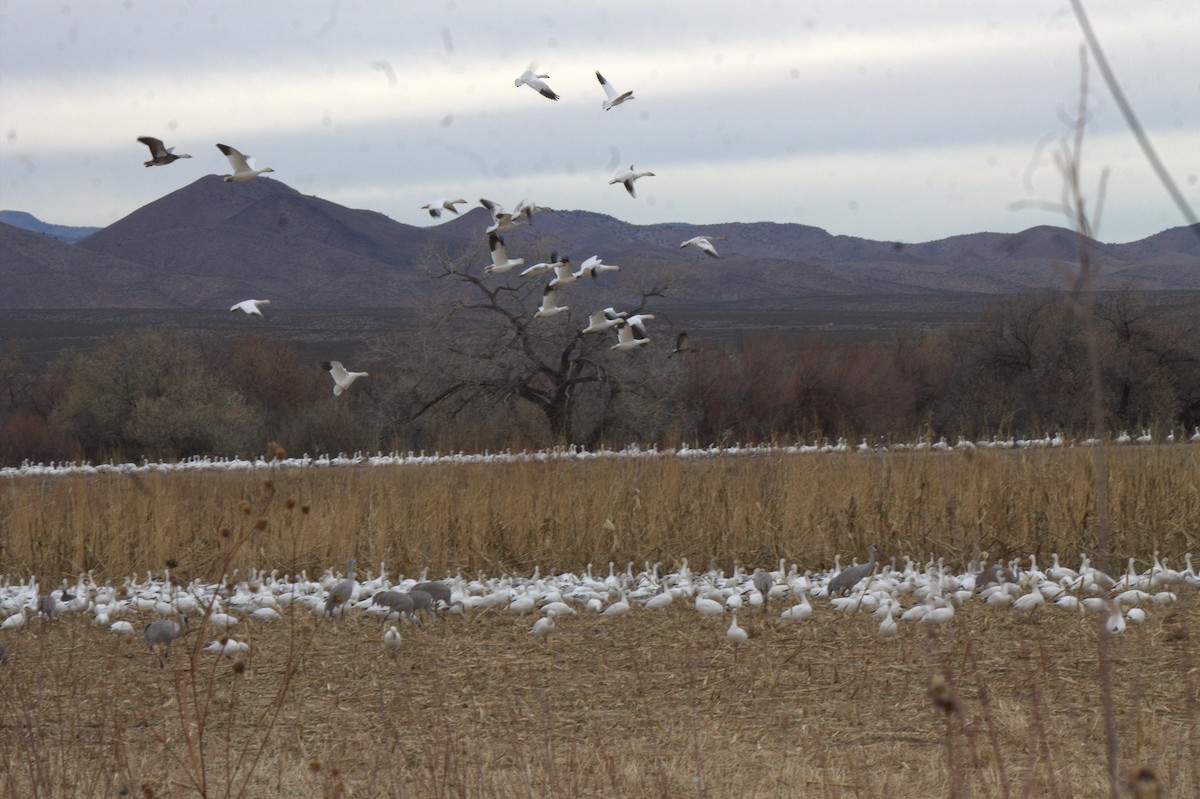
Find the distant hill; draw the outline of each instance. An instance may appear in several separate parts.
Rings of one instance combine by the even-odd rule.
[[[431,302],[454,285],[429,278],[429,265],[438,252],[464,256],[480,272],[489,261],[484,231],[489,215],[478,206],[429,229],[405,225],[373,211],[351,209],[301,193],[276,180],[263,178],[232,185],[209,175],[147,205],[71,246],[40,235],[41,248],[27,241],[0,251],[0,280],[21,289],[0,294],[0,307],[50,308],[57,307],[222,308],[251,295],[296,308],[365,307],[417,307]],[[504,234],[510,256],[526,258],[526,266],[547,259],[553,249],[570,255],[575,264],[594,254],[623,269],[572,288],[582,302],[624,302],[640,288],[666,279],[672,302],[731,302],[780,309],[837,298],[889,295],[1000,294],[1063,286],[1063,271],[1073,268],[1076,234],[1063,228],[1040,226],[1016,234],[976,233],[913,245],[840,236],[802,224],[758,223],[632,225],[602,214],[567,210],[535,214],[533,224]],[[1093,261],[1100,267],[1099,288],[1200,291],[1200,238],[1185,228],[1175,228],[1138,242],[1118,244],[1091,243]],[[700,234],[718,237],[719,260],[679,246],[681,241]],[[18,241],[14,232],[0,231],[0,239]],[[519,280],[518,269],[499,280]]]
[[[0,223],[9,225],[36,233],[44,234],[65,242],[72,243],[96,232],[100,228],[68,226],[46,223],[26,212],[5,210],[0,212]]]

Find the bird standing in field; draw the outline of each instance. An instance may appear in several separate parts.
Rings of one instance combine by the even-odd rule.
[[[265,318],[261,311],[261,305],[271,304],[271,300],[249,299],[234,304],[230,309],[230,313],[240,310],[249,315]]]
[[[828,596],[832,597],[849,591],[855,587],[859,581],[871,573],[875,565],[875,548],[873,544],[869,546],[869,558],[867,562],[841,570],[830,582]]]
[[[555,627],[554,618],[557,613],[553,610],[548,610],[545,616],[536,621],[529,632],[545,644],[554,631]]]
[[[609,182],[610,185],[617,184],[622,184],[631,196],[636,198],[634,185],[635,181],[643,177],[656,175],[651,171],[635,172],[632,163],[628,169],[619,171]]]
[[[531,69],[526,69],[514,82],[515,86],[527,85],[545,97],[551,100],[557,100],[561,97],[548,86],[543,79],[549,79],[549,75],[536,73]]]
[[[355,574],[354,567],[357,559],[350,557],[347,563],[347,576],[332,587],[326,597],[325,610],[326,615],[332,616],[334,610],[340,608],[350,601],[356,590]]]
[[[269,167],[258,169],[254,167],[252,158],[244,155],[233,147],[219,143],[215,146],[226,156],[230,163],[233,171],[230,175],[224,177],[224,182],[246,182],[261,174],[275,171]]]
[[[717,251],[710,241],[715,240],[723,240],[725,236],[697,236],[687,240],[680,244],[680,249],[691,246],[714,258],[719,257]]]
[[[383,641],[384,649],[390,652],[395,653],[399,651],[401,647],[401,636],[396,626],[392,624],[384,634]]]
[[[144,136],[138,137],[137,141],[149,147],[152,158],[144,163],[145,168],[160,165],[167,165],[179,159],[192,158],[187,154],[177,154],[173,153],[174,148],[165,148],[163,141],[154,137]]]
[[[172,642],[181,636],[186,629],[187,621],[186,615],[179,613],[178,620],[166,619],[159,619],[151,622],[146,626],[143,636],[144,641],[158,659],[161,668],[165,666],[165,657],[169,655]],[[160,644],[164,650],[160,652],[154,648]]]
[[[346,370],[341,361],[326,361],[321,364],[322,368],[329,372],[334,381],[333,392],[334,396],[339,396],[351,386],[355,380],[361,377],[369,376],[369,372],[354,372]]]
[[[634,99],[632,90],[626,91],[622,93],[618,93],[612,85],[603,77],[598,70],[595,74],[606,95],[607,99],[602,102],[602,108],[606,111],[628,100]]]
[[[753,574],[752,581],[754,586],[759,592],[763,601],[763,612],[766,613],[769,598],[769,594],[774,582],[772,575],[768,572],[760,568],[756,568]]]
[[[732,610],[732,619],[726,633],[727,639],[732,643],[735,648],[746,642],[749,636],[747,632],[737,624],[736,609]]]

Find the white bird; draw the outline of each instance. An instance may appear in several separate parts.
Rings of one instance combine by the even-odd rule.
[[[152,158],[144,163],[145,167],[170,164],[176,160],[193,157],[187,154],[176,154],[173,152],[174,148],[166,148],[162,140],[153,137],[145,136],[140,136],[137,141],[148,146],[150,150]]]
[[[607,606],[600,615],[609,617],[625,615],[629,613],[631,609],[631,605],[626,598],[624,589],[620,589],[619,600]]]
[[[548,272],[555,271],[557,266],[566,264],[569,265],[570,261],[569,256],[560,256],[552,251],[549,262],[541,262],[525,269],[520,273],[522,277],[539,275]]]
[[[237,654],[248,651],[251,646],[247,643],[227,638],[223,638],[211,642],[204,647],[205,652],[223,655],[227,657],[232,657]]]
[[[557,295],[554,287],[547,285],[543,292],[541,304],[538,310],[535,314],[535,318],[549,317],[565,311],[569,310],[569,306],[561,306],[557,304]]]
[[[532,224],[532,216],[537,213],[544,211],[549,211],[554,210],[549,208],[536,205],[537,204],[527,199],[522,199],[517,205],[512,215],[515,219],[519,219],[523,217],[527,220],[526,224]]]
[[[706,617],[721,615],[725,612],[725,608],[722,603],[705,596],[697,596],[695,600],[695,606],[700,615]]]
[[[560,99],[559,95],[554,92],[542,79],[548,79],[550,75],[534,73],[531,69],[527,69],[514,81],[514,85],[518,87],[525,84],[549,99],[554,100]]]
[[[555,275],[548,285],[556,288],[576,281],[579,276],[571,271],[569,260],[565,259],[560,261],[552,266]]]
[[[401,636],[396,626],[392,624],[384,634],[383,641],[384,649],[390,652],[397,652],[401,647]]]
[[[618,343],[609,348],[614,349],[626,350],[649,344],[649,339],[645,333],[645,329],[640,325],[635,326],[626,320],[619,320],[617,324]]]
[[[580,331],[585,334],[604,331],[616,326],[627,316],[627,312],[617,312],[611,307],[594,312],[589,316],[589,325]]]
[[[604,264],[599,256],[593,255],[582,263],[578,272],[573,275],[575,279],[590,275],[595,280],[599,272],[616,271],[620,271],[620,266],[616,265]]]
[[[715,258],[719,257],[715,247],[711,244],[711,240],[723,240],[724,236],[697,236],[687,240],[680,244],[680,248],[692,246],[710,256]]]
[[[557,613],[553,610],[548,610],[544,616],[536,621],[529,632],[544,643],[548,640],[549,636],[554,632],[555,627],[554,618]]]
[[[419,207],[427,210],[431,217],[436,218],[440,218],[443,210],[447,210],[457,215],[459,213],[454,205],[459,204],[464,204],[469,201],[462,199],[449,200],[447,199],[435,199]]]
[[[727,630],[726,635],[729,641],[736,647],[744,643],[748,640],[748,633],[737,624],[736,609],[732,613],[731,623]]]
[[[595,74],[608,99],[602,102],[602,108],[606,111],[628,100],[634,99],[632,90],[627,91],[619,94],[609,82],[603,77],[598,70]]]
[[[341,361],[325,361],[321,363],[322,368],[329,372],[334,381],[333,394],[338,397],[351,386],[355,380],[361,377],[369,376],[369,372],[353,372],[346,370]]]
[[[261,305],[271,304],[271,300],[248,299],[235,304],[230,308],[230,312],[234,312],[240,310],[249,315],[256,315],[261,318],[265,318],[261,311]]]
[[[490,233],[488,239],[492,264],[486,267],[484,271],[488,274],[500,274],[510,271],[517,266],[523,265],[524,258],[509,259],[505,244],[502,238],[497,233]]]
[[[528,219],[522,222],[513,214],[507,213],[502,205],[481,197],[480,204],[491,213],[493,224],[485,229],[485,233],[502,233],[521,225],[529,224]]]
[[[655,176],[655,173],[647,171],[641,172],[635,172],[632,163],[628,169],[619,171],[609,182],[610,185],[622,183],[632,197],[636,197],[634,186],[634,182],[642,177],[651,176]]]
[[[261,174],[275,171],[269,167],[256,169],[250,157],[244,155],[233,147],[218,143],[217,147],[228,159],[233,170],[232,174],[224,177],[224,182],[243,182],[251,180]]]

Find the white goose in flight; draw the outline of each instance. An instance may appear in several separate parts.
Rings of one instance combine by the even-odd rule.
[[[636,198],[634,186],[634,182],[642,177],[651,176],[655,176],[655,173],[649,171],[637,172],[633,170],[633,164],[631,164],[628,169],[619,171],[609,182],[610,185],[617,184],[623,184],[631,196]]]
[[[490,233],[488,238],[492,264],[486,267],[484,271],[488,274],[500,274],[510,271],[517,266],[523,265],[524,258],[509,259],[505,244],[502,238],[497,233]]]
[[[320,365],[329,372],[334,381],[333,394],[339,396],[350,387],[353,382],[360,377],[370,376],[368,372],[353,372],[346,370],[341,361],[325,361]]]
[[[544,74],[538,74],[527,68],[514,82],[514,85],[518,87],[525,84],[549,99],[554,100],[560,99],[559,95],[554,92],[542,79],[548,79],[550,75]]]
[[[522,277],[533,276],[548,272],[555,271],[557,266],[566,265],[569,269],[570,260],[569,256],[564,255],[560,257],[557,253],[552,252],[550,258],[550,262],[542,262],[527,268],[520,273]]]
[[[522,222],[513,215],[506,212],[502,206],[483,197],[479,203],[488,210],[492,217],[493,224],[484,230],[488,233],[502,233],[521,225],[528,224],[528,221]]]
[[[536,318],[550,317],[562,312],[569,310],[569,306],[559,306],[557,303],[557,295],[554,287],[548,285],[544,290],[541,304],[538,310],[535,314]]]
[[[435,199],[419,207],[427,210],[432,218],[440,218],[443,210],[447,210],[457,215],[459,213],[454,205],[459,204],[464,204],[468,201],[464,199],[447,200],[449,199]]]
[[[217,147],[228,159],[233,170],[232,174],[224,177],[224,182],[243,182],[251,180],[261,174],[275,171],[269,167],[258,169],[254,168],[251,158],[243,154],[234,148],[227,145],[218,143]]]
[[[649,339],[646,335],[645,329],[641,324],[635,325],[628,320],[620,320],[616,325],[618,336],[618,343],[609,348],[612,349],[626,350],[649,344]]]
[[[240,310],[249,315],[256,315],[261,318],[265,318],[261,311],[261,306],[272,303],[270,300],[248,299],[235,304],[230,308],[230,312],[234,312]]]
[[[147,136],[140,136],[137,141],[148,146],[151,153],[151,160],[145,162],[143,166],[148,167],[169,164],[179,159],[192,158],[187,154],[177,154],[173,153],[174,148],[166,148],[162,140]]]
[[[616,326],[622,322],[627,315],[625,312],[617,312],[611,307],[593,312],[589,318],[589,325],[580,331],[584,334],[598,332],[602,332]]]
[[[632,90],[627,91],[619,94],[607,80],[603,77],[598,70],[595,74],[608,99],[602,102],[602,108],[607,111],[620,104],[628,100],[634,99]]]
[[[582,263],[578,272],[574,274],[575,279],[590,275],[593,279],[597,278],[598,273],[609,271],[619,271],[619,265],[603,264],[599,256],[593,255]]]
[[[577,281],[578,275],[572,272],[569,260],[563,260],[553,265],[553,270],[556,276],[547,284],[551,287],[557,287]]]
[[[723,240],[725,236],[697,236],[687,240],[680,244],[680,249],[690,246],[692,246],[714,258],[719,257],[717,252],[711,242],[713,240]]]

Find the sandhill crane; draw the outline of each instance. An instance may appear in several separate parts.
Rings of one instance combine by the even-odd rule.
[[[758,590],[762,597],[762,606],[765,614],[768,605],[769,593],[775,581],[770,573],[760,568],[756,568],[753,574],[752,579],[754,587]]]
[[[151,622],[146,626],[143,636],[144,641],[158,659],[161,668],[165,666],[165,657],[169,655],[172,642],[184,634],[187,624],[187,616],[179,613],[178,620],[166,619],[159,619]],[[154,648],[158,645],[162,645],[164,649],[161,653]]]
[[[412,587],[411,591],[423,591],[429,594],[435,602],[441,602],[448,609],[456,605],[462,605],[461,601],[452,599],[452,593],[450,588],[446,583],[439,581],[422,581]]]
[[[612,85],[603,77],[598,70],[595,74],[606,95],[607,99],[602,102],[602,108],[606,111],[628,100],[634,99],[632,90],[626,91],[622,93],[618,93]]]
[[[1,640],[0,643],[0,665],[4,665],[7,661],[7,651],[5,646]]]
[[[627,190],[632,197],[636,198],[634,186],[635,181],[643,177],[650,176],[655,176],[655,173],[649,171],[635,172],[632,163],[628,169],[621,170],[609,181],[609,185],[618,184],[622,184]]]
[[[391,590],[377,592],[372,598],[372,603],[387,609],[385,620],[393,614],[399,614],[408,618],[410,622],[415,626],[419,624],[413,614],[414,604],[412,597],[404,592]]]
[[[433,606],[433,598],[427,591],[412,589],[408,593],[413,602],[414,614],[419,611],[424,611],[427,615],[431,623],[435,623],[438,619]]]
[[[341,607],[351,600],[356,588],[354,567],[357,559],[350,557],[347,563],[347,576],[332,587],[327,595],[325,605],[325,613],[331,617],[334,610]]]
[[[683,354],[690,353],[694,351],[690,346],[688,335],[686,331],[681,331],[677,336],[675,346],[668,355],[668,357],[678,354]]]
[[[875,548],[873,544],[868,547],[869,557],[868,562],[841,570],[830,582],[828,593],[830,597],[847,592],[854,588],[859,581],[871,573],[875,565]]]
[[[325,361],[321,363],[322,368],[329,372],[334,381],[333,394],[338,397],[351,386],[355,380],[361,377],[369,376],[368,371],[356,372],[348,371],[340,361]]]
[[[217,147],[228,159],[233,170],[232,174],[224,177],[224,182],[246,182],[261,174],[275,171],[269,167],[259,169],[255,168],[250,157],[244,155],[234,148],[227,145],[218,143]]]
[[[148,136],[137,137],[138,142],[147,145],[151,153],[151,160],[145,162],[143,166],[148,167],[170,164],[177,160],[191,158],[189,154],[174,154],[173,149],[165,147],[163,141],[157,138]]]

